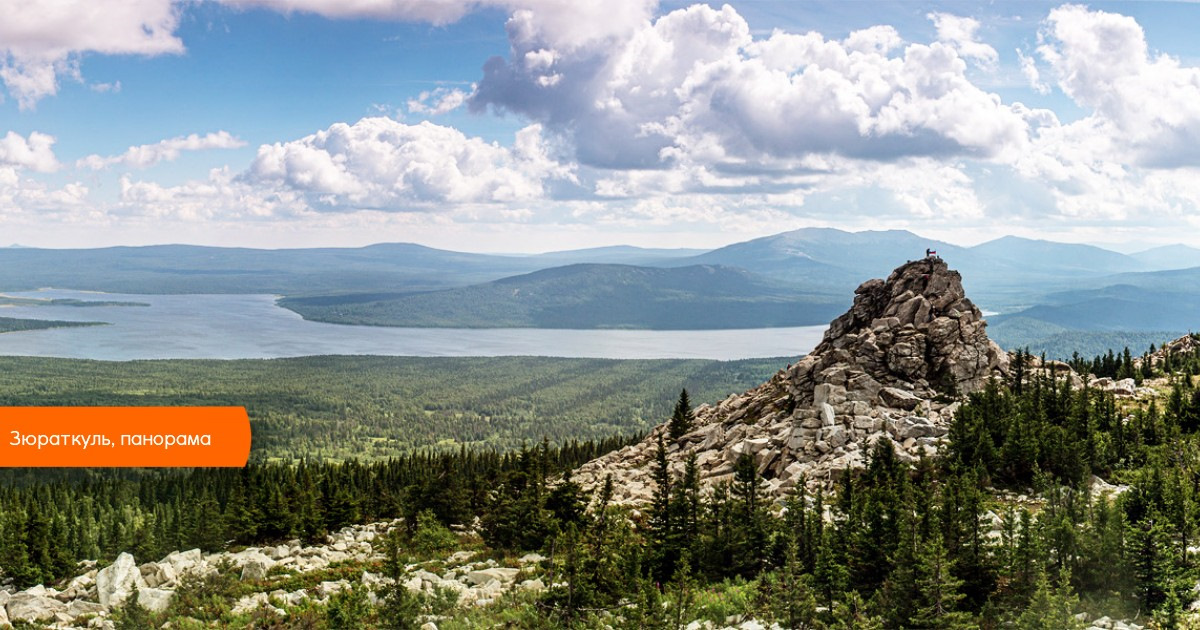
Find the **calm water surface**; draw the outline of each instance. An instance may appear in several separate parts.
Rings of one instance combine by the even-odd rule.
[[[60,290],[5,293],[17,297],[148,302],[149,307],[103,307],[29,306],[0,308],[0,317],[107,322],[111,325],[0,333],[0,355],[24,355],[116,360],[183,358],[272,358],[324,354],[354,354],[432,356],[498,356],[517,355],[636,359],[659,358],[700,358],[724,360],[801,355],[811,350],[820,340],[826,326],[757,329],[693,331],[399,328],[351,326],[306,321],[294,312],[276,306],[272,295],[144,295],[106,294]]]

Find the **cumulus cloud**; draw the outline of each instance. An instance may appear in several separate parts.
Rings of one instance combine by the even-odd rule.
[[[442,24],[452,23],[470,12],[486,8],[500,8],[511,12],[509,29],[523,39],[536,39],[567,50],[626,33],[650,18],[658,0],[218,0],[223,4],[243,8],[260,8],[284,13],[303,12],[338,19],[365,18],[428,22]]]
[[[440,87],[430,91],[422,91],[416,98],[407,100],[406,106],[410,113],[430,115],[439,115],[447,113],[461,107],[471,94],[461,89]]]
[[[189,221],[228,220],[251,220],[270,217],[275,218],[297,217],[309,213],[300,193],[288,190],[266,190],[240,178],[229,168],[211,169],[207,179],[190,181],[174,186],[165,186],[155,182],[136,180],[127,175],[121,177],[119,203],[112,211],[118,215]]]
[[[0,79],[22,109],[32,109],[41,98],[57,93],[60,76],[78,77],[78,55],[85,53],[155,55],[184,52],[183,43],[174,35],[179,21],[179,7],[170,0],[123,0],[119,2],[96,2],[92,0],[58,0],[50,3],[38,0],[11,0],[5,5],[4,19],[0,20]]]
[[[202,136],[195,134],[168,139],[152,144],[132,146],[120,155],[111,156],[89,155],[77,161],[77,167],[99,170],[118,165],[134,168],[146,168],[164,161],[175,161],[183,151],[196,151],[210,149],[231,149],[245,146],[245,142],[223,130],[213,133],[209,133]]]
[[[977,35],[980,25],[979,21],[973,18],[958,16],[942,12],[928,13],[927,18],[933,22],[937,32],[938,40],[952,45],[962,57],[974,60],[986,66],[994,65],[998,60],[998,53],[993,47],[978,40]]]
[[[732,8],[695,5],[648,22],[618,43],[585,48],[566,54],[510,26],[511,53],[508,59],[494,58],[485,63],[484,76],[470,102],[475,110],[491,107],[526,115],[571,138],[582,163],[609,168],[663,168],[690,161],[718,164],[761,165],[816,154],[837,154],[864,159],[887,160],[916,155],[970,155],[987,158],[1021,146],[1029,132],[1023,114],[967,80],[963,47],[973,56],[986,55],[963,39],[955,43],[910,44],[897,52],[902,43],[894,29],[884,26],[853,33],[843,41],[830,40],[817,33],[797,34],[778,31],[763,40],[752,39],[748,23]]]
[[[1200,68],[1183,66],[1179,60],[1164,54],[1150,56],[1142,28],[1132,17],[1066,4],[1050,12],[1043,37],[1045,42],[1038,50],[1057,79],[1059,87],[1077,103],[1094,113],[1078,127],[1100,133],[1112,142],[1107,151],[1116,160],[1122,154],[1132,155],[1138,165],[1153,167],[1173,167],[1200,164]]]
[[[353,125],[341,123],[298,140],[262,146],[246,175],[247,181],[284,187],[303,193],[314,207],[350,209],[355,208],[404,209],[440,202],[478,203],[526,200],[543,197],[547,180],[573,180],[572,169],[554,160],[537,124],[518,131],[511,149],[468,136],[455,129],[426,122],[410,126],[388,118],[364,118]]]
[[[19,221],[35,217],[40,220],[65,221],[77,221],[95,217],[96,213],[88,204],[89,189],[77,181],[55,188],[30,178],[22,176],[20,167],[4,165],[0,160],[0,216],[6,220]]]
[[[31,132],[28,137],[24,137],[10,130],[6,135],[0,138],[0,167],[5,166],[32,170],[40,172],[52,172],[58,169],[59,164],[53,151],[53,146],[56,140],[53,136],[38,132]]]

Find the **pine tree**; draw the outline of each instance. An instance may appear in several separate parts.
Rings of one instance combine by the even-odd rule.
[[[763,480],[759,475],[754,458],[746,453],[742,453],[734,464],[734,480],[732,489],[737,517],[735,530],[737,554],[735,570],[747,576],[757,573],[763,566],[767,551],[768,517],[763,499]]]
[[[807,628],[816,617],[816,600],[812,590],[807,583],[802,564],[798,556],[798,546],[795,536],[788,536],[783,564],[778,571],[765,575],[760,582],[760,589],[766,601],[767,610],[777,622],[786,628]]]
[[[414,630],[419,627],[417,619],[421,611],[420,602],[415,594],[409,591],[403,582],[407,577],[405,567],[407,559],[402,550],[401,530],[397,528],[390,531],[382,537],[383,555],[383,575],[390,579],[383,587],[381,594],[382,600],[378,615],[383,626],[397,630]]]
[[[1035,590],[1028,607],[1018,616],[1014,627],[1018,630],[1082,630],[1087,624],[1074,617],[1074,608],[1078,602],[1072,594],[1068,579],[1065,574],[1057,585],[1052,585],[1045,572],[1041,572],[1038,577]]]
[[[686,387],[681,392],[668,425],[669,436],[673,439],[677,439],[681,437],[692,430],[695,418]]]
[[[960,591],[962,581],[954,576],[952,561],[946,551],[940,532],[935,529],[932,535],[926,540],[916,565],[916,584],[919,595],[919,601],[916,614],[912,620],[912,626],[920,628],[953,630],[977,627],[969,613],[958,610],[959,603],[963,596]]]
[[[649,565],[650,572],[656,582],[661,584],[667,582],[674,574],[679,554],[677,530],[674,520],[677,510],[673,509],[672,478],[664,442],[660,434],[657,441],[654,468],[652,474],[655,486],[651,501],[649,516]]]

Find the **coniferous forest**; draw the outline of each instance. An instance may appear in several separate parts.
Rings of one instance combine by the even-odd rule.
[[[215,603],[201,612],[182,609],[191,594],[165,613],[127,612],[114,618],[132,624],[188,618],[230,627],[416,627],[434,611],[442,626],[677,628],[694,621],[750,618],[791,628],[1081,628],[1080,612],[1130,619],[1162,628],[1183,628],[1198,578],[1196,543],[1200,527],[1200,356],[1176,356],[1154,363],[1105,355],[1076,365],[1110,367],[1118,377],[1130,370],[1159,389],[1154,398],[1132,401],[1092,388],[1078,388],[1050,369],[1032,369],[1030,355],[1018,352],[1010,377],[969,396],[954,418],[947,443],[938,456],[904,464],[888,446],[870,447],[867,468],[843,473],[833,486],[770,498],[750,456],[739,458],[731,481],[702,492],[694,462],[672,471],[661,444],[652,503],[635,509],[611,504],[611,487],[581,488],[569,478],[571,468],[631,441],[632,436],[585,442],[534,442],[513,450],[455,449],[417,452],[376,461],[255,463],[242,470],[140,471],[4,471],[0,488],[0,551],[6,578],[23,587],[74,576],[79,559],[109,560],[121,550],[154,559],[174,550],[236,548],[294,539],[313,540],[349,524],[403,517],[406,525],[387,539],[384,564],[365,567],[402,577],[405,562],[433,561],[459,547],[502,558],[537,551],[545,557],[534,570],[548,588],[509,596],[489,608],[464,610],[398,589],[390,589],[376,606],[359,606],[344,598],[269,621],[231,611],[240,584],[196,586]],[[690,403],[686,393],[663,401],[662,421],[687,421]]]

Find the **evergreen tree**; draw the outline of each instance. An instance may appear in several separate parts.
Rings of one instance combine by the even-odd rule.
[[[677,439],[681,437],[692,430],[694,424],[695,418],[690,402],[687,389],[682,389],[678,400],[674,408],[672,416],[668,424],[668,431],[671,439]]]
[[[816,600],[811,589],[807,583],[802,564],[798,556],[798,545],[794,536],[789,536],[783,564],[777,571],[764,575],[761,579],[759,587],[765,601],[765,606],[771,617],[785,628],[808,628],[816,618]]]
[[[1028,607],[1016,619],[1014,627],[1018,630],[1082,630],[1088,625],[1075,617],[1074,609],[1078,602],[1071,592],[1068,579],[1064,575],[1057,585],[1052,585],[1045,572],[1040,572],[1036,582],[1035,590]]]
[[[954,576],[953,564],[945,548],[940,532],[936,530],[925,542],[921,555],[917,558],[916,575],[916,585],[919,599],[916,614],[912,620],[912,627],[935,629],[964,629],[977,627],[970,613],[959,610],[959,604],[963,597],[960,591],[962,581]]]
[[[657,584],[666,583],[675,572],[680,550],[678,531],[674,520],[677,510],[673,509],[672,492],[672,478],[664,442],[660,434],[656,444],[655,461],[652,476],[655,486],[651,501],[648,523],[648,536],[650,572]]]

